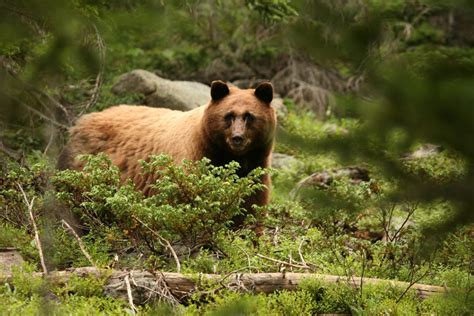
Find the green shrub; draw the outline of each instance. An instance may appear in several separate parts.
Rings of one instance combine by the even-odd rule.
[[[173,243],[180,243],[190,247],[212,244],[216,240],[217,234],[230,226],[234,217],[244,212],[241,205],[245,198],[264,187],[259,180],[264,173],[261,169],[254,169],[247,177],[239,178],[236,173],[239,168],[238,163],[232,162],[222,167],[211,166],[207,158],[197,162],[185,161],[180,165],[174,165],[171,158],[163,155],[150,157],[149,162],[143,162],[143,171],[146,176],[152,174],[156,179],[151,188],[157,193],[147,198],[135,190],[131,181],[121,185],[119,172],[104,155],[82,157],[87,162],[82,172],[71,170],[61,171],[52,178],[57,188],[57,197],[73,210],[92,231],[104,233],[104,227],[116,226],[123,235],[136,240],[145,240],[155,251],[161,247],[152,245],[152,241],[157,239],[157,234]]]

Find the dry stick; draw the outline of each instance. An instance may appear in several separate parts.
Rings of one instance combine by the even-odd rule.
[[[343,266],[344,271],[348,282],[352,279],[352,282],[355,283],[354,275],[353,274],[347,264],[347,260],[346,257],[342,256],[342,260],[339,260],[339,256],[335,249],[337,249],[336,236],[335,232],[332,237],[333,242],[334,246],[330,248],[332,249],[331,250],[336,259],[339,264]],[[334,226],[334,232],[336,231],[336,227]],[[335,221],[333,221],[333,226],[334,224],[335,226]]]
[[[401,226],[399,228],[393,236],[391,241],[395,241],[396,238],[400,236],[399,235],[401,231],[404,227],[410,218],[416,210],[417,208],[417,203],[414,203],[412,208],[410,210],[409,208],[408,214]]]
[[[363,256],[362,271],[360,279],[360,296],[362,299],[363,291],[363,285],[365,271],[367,260],[367,255],[365,250],[363,248],[362,252]]]
[[[63,129],[67,130],[69,128],[65,125],[60,123],[49,117],[45,115],[39,111],[26,104],[22,103],[22,105],[35,114],[47,121],[48,121],[54,125]]]
[[[67,228],[68,231],[74,236],[78,243],[81,250],[84,255],[92,265],[92,266],[96,267],[96,265],[94,262],[94,261],[90,255],[87,251],[82,241],[78,235],[70,225],[63,219],[62,222]]]
[[[179,304],[179,302],[174,296],[170,290],[168,285],[167,285],[163,275],[161,275],[159,279],[154,272],[153,274],[153,271],[149,271],[150,273],[156,277],[154,288],[146,287],[148,286],[138,284],[133,276],[133,269],[130,273],[130,277],[135,287],[140,287],[151,292],[147,300],[151,298],[152,293],[154,293],[158,295],[160,299],[164,298],[165,299],[171,304],[175,306]],[[155,288],[159,289],[161,291],[157,291]]]
[[[256,254],[257,257],[267,260],[284,265],[291,267],[303,269],[311,269],[310,267],[301,265],[294,264],[280,260],[265,256],[260,254]]]
[[[81,116],[87,109],[96,104],[99,98],[100,92],[101,86],[102,88],[104,70],[105,66],[105,47],[104,42],[95,24],[92,25],[95,31],[97,44],[99,51],[99,58],[100,68],[95,80],[94,90],[90,99],[83,108],[77,116]]]
[[[124,281],[126,285],[128,300],[130,306],[132,311],[132,314],[135,315],[137,310],[133,302],[133,299],[131,286],[129,280],[129,275],[127,274],[124,279]]]
[[[409,284],[404,291],[397,300],[396,303],[399,303],[401,300],[410,289],[416,284],[420,281],[429,273],[429,268],[423,275],[416,279],[412,278],[412,279],[409,283]]]
[[[30,201],[29,201],[22,187],[18,182],[17,185],[22,193],[26,205],[27,205],[30,218],[35,234],[34,239],[39,253],[41,265],[45,275],[47,275],[48,271],[45,262],[42,248],[40,240],[38,231],[34,217],[33,212],[33,205],[35,198],[34,196]]]
[[[54,132],[51,132],[50,138],[46,147],[44,151],[43,152],[44,157],[46,154],[53,142],[54,136]]]
[[[237,247],[246,255],[247,259],[248,267],[249,271],[251,271],[251,262],[250,257],[246,251],[242,247],[238,246]]]
[[[307,264],[302,254],[302,246],[305,241],[306,241],[303,237],[300,243],[298,248],[298,252],[300,259],[304,266],[307,266]]]
[[[48,107],[41,99],[41,97],[45,98],[54,105],[62,111],[65,115],[69,124],[70,122],[69,113],[65,107],[59,102],[48,94],[39,89],[32,85],[23,81],[14,73],[9,73],[11,77],[17,81],[27,93],[43,106],[46,110]],[[68,129],[66,128],[68,127],[57,122],[53,119],[49,117],[44,115],[40,112],[34,109],[30,106],[20,101],[19,103],[30,109],[33,112],[43,118],[62,128]]]
[[[177,268],[177,272],[180,273],[181,267],[181,265],[178,257],[176,253],[171,245],[168,240],[163,237],[157,233],[157,232],[152,229],[145,223],[139,219],[134,215],[132,215],[132,219],[133,218],[136,220],[162,241],[166,243],[166,245],[164,245],[160,242],[161,244],[169,249],[176,263]]]
[[[293,264],[292,253],[291,249],[288,255],[290,265],[291,264]],[[293,270],[291,266],[289,267],[291,267],[290,271],[293,272]]]
[[[4,153],[6,155],[11,159],[15,161],[19,161],[22,155],[6,147],[5,146],[1,140],[0,138],[0,152]]]

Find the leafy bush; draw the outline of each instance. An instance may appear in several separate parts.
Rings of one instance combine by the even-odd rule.
[[[163,155],[150,157],[149,162],[143,162],[143,176],[153,175],[154,182],[151,186],[155,194],[147,198],[135,190],[131,181],[121,185],[119,171],[104,154],[96,156],[86,156],[82,157],[87,163],[82,171],[67,170],[59,172],[52,178],[57,190],[57,197],[78,215],[85,226],[90,227],[91,232],[98,233],[106,231],[110,232],[110,227],[118,227],[122,234],[136,240],[143,240],[156,252],[161,248],[153,242],[167,240],[174,244],[178,243],[192,248],[201,245],[212,245],[216,240],[217,234],[231,226],[234,217],[244,212],[241,205],[246,197],[263,188],[260,179],[264,172],[261,168],[253,170],[247,177],[241,178],[237,177],[238,163],[232,162],[222,167],[211,166],[207,159],[195,162],[185,161],[180,165],[174,165],[170,157]]]

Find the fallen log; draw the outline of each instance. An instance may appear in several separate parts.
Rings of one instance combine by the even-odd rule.
[[[269,293],[281,290],[296,290],[303,280],[309,278],[318,280],[324,283],[344,283],[359,288],[363,284],[378,284],[405,289],[409,288],[415,290],[421,299],[437,294],[447,293],[447,289],[443,287],[421,284],[411,284],[407,282],[370,278],[350,277],[309,273],[231,273],[226,275],[210,274],[202,274],[188,275],[180,273],[136,270],[128,271],[104,269],[100,269],[93,267],[83,267],[79,268],[72,268],[65,271],[54,271],[45,276],[42,272],[33,273],[37,277],[45,277],[50,283],[58,285],[66,284],[72,276],[105,278],[105,294],[113,297],[127,299],[129,295],[127,291],[127,284],[132,288],[133,302],[139,305],[158,298],[177,303],[194,293],[205,284],[213,283],[219,285],[221,289],[225,288],[256,293]],[[0,274],[0,283],[12,283],[12,274]],[[129,285],[124,281],[128,275]]]

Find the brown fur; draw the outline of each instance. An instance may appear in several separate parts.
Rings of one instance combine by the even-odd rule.
[[[58,162],[60,168],[82,169],[82,163],[74,158],[79,154],[96,154],[100,152],[106,153],[115,165],[119,167],[123,181],[128,178],[132,179],[136,186],[147,195],[151,194],[149,184],[153,182],[152,177],[145,177],[140,174],[141,170],[139,160],[145,159],[152,154],[166,153],[173,157],[175,163],[180,163],[183,159],[196,160],[206,157],[215,165],[223,165],[233,160],[240,162],[239,176],[244,176],[257,167],[269,167],[275,132],[276,118],[274,109],[270,105],[273,91],[270,83],[264,83],[261,88],[241,90],[235,87],[228,87],[224,82],[213,82],[211,90],[213,99],[206,105],[187,112],[175,111],[169,109],[122,105],[109,108],[101,112],[88,114],[81,117],[70,131],[70,140]],[[270,177],[266,175],[262,180],[267,189],[256,194],[246,201],[246,208],[250,210],[251,204],[264,205],[269,202]],[[234,145],[232,140],[236,135],[242,138],[241,145]]]

